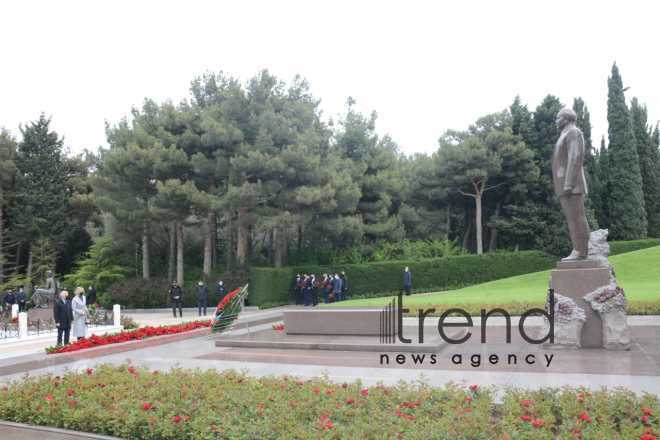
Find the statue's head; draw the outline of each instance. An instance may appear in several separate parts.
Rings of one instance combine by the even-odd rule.
[[[577,116],[574,110],[569,107],[565,107],[559,111],[556,117],[555,121],[556,125],[560,130],[570,123],[575,123],[577,120]]]
[[[49,270],[46,273],[46,274],[48,278],[52,278],[53,276],[53,272]]]

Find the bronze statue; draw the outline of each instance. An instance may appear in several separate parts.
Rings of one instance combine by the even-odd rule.
[[[567,107],[559,111],[556,118],[556,127],[562,131],[555,146],[552,161],[552,173],[555,193],[559,198],[562,211],[566,219],[573,248],[572,253],[561,261],[570,261],[586,259],[588,257],[589,227],[585,214],[584,199],[587,193],[587,186],[583,166],[585,151],[583,132],[576,126],[577,115],[573,110]]]
[[[55,301],[55,297],[57,290],[57,282],[52,271],[47,271],[47,275],[46,284],[45,288],[36,288],[32,296],[32,302],[36,308],[40,308],[49,307],[51,303]]]

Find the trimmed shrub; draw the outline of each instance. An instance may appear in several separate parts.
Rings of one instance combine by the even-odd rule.
[[[276,269],[270,268],[252,268],[250,275],[250,300],[252,304],[261,306],[268,303],[280,304],[291,300],[294,276],[298,273],[313,273],[319,276],[326,272],[345,271],[348,278],[349,291],[348,296],[352,297],[369,296],[385,296],[402,288],[403,270],[408,265],[413,275],[413,286],[416,292],[447,290],[527,273],[549,269],[556,263],[556,257],[537,251],[523,251],[521,252],[499,252],[480,255],[466,255],[417,261],[382,262],[365,264],[328,266],[303,265]]]
[[[615,255],[628,252],[649,248],[649,247],[660,246],[660,238],[650,238],[646,239],[635,240],[625,241],[614,241],[610,242],[610,255]]]

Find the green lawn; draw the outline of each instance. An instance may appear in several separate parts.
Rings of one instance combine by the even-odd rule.
[[[423,294],[418,294],[405,298],[406,305],[453,304],[476,304],[480,303],[495,304],[503,304],[515,302],[524,302],[529,303],[544,302],[547,291],[550,271],[543,271],[489,282],[455,290]],[[614,268],[619,282],[624,289],[629,300],[641,301],[660,301],[660,246],[653,247],[610,257],[610,261]],[[325,307],[378,307],[386,305],[392,297],[382,297],[381,298],[357,299],[328,305]]]

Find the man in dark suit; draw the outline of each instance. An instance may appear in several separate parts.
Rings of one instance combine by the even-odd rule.
[[[67,298],[69,293],[64,289],[59,295],[59,299],[55,302],[54,309],[54,319],[58,330],[57,345],[69,345],[69,340],[71,325],[73,321],[73,313],[71,305]]]
[[[174,318],[176,318],[176,310],[178,307],[179,313],[179,317],[183,317],[182,316],[183,292],[177,281],[173,281],[170,289],[169,290],[169,295],[171,299]]]
[[[208,292],[208,288],[204,282],[200,280],[198,283],[196,290],[197,296],[198,316],[202,316],[202,311],[204,316],[206,316],[207,312]]]

